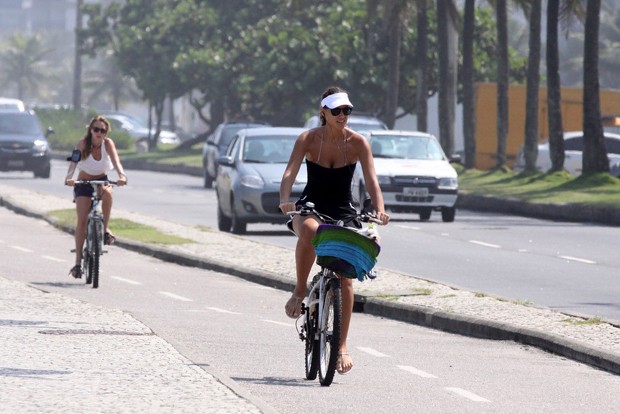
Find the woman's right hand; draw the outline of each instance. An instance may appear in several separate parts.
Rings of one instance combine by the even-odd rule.
[[[75,180],[71,178],[67,178],[65,181],[65,185],[72,187],[75,185]]]

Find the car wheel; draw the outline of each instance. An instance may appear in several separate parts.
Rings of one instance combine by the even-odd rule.
[[[455,207],[444,207],[441,209],[441,213],[443,222],[453,222],[455,218]]]
[[[205,166],[204,173],[204,188],[212,188],[213,186],[213,179],[210,175]]]
[[[232,220],[224,214],[218,200],[217,217],[218,230],[225,232],[229,232],[231,230]]]
[[[430,219],[431,213],[431,209],[429,208],[424,208],[419,212],[419,216],[421,221],[427,221]]]
[[[235,200],[231,199],[231,204],[232,222],[231,227],[232,233],[237,234],[245,234],[247,229],[247,223],[238,216],[235,209],[234,205],[234,201]]]
[[[35,179],[36,178],[50,178],[51,168],[50,164],[48,164],[38,169],[33,171]]]

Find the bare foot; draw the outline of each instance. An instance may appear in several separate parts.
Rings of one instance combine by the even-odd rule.
[[[292,294],[291,298],[287,302],[285,306],[285,312],[288,317],[293,319],[298,318],[301,314],[301,306],[303,298],[296,295]]]
[[[339,352],[338,354],[337,365],[337,372],[342,375],[345,375],[349,373],[353,366],[352,360],[348,352]]]

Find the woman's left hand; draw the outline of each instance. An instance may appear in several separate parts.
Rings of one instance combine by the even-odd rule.
[[[127,177],[125,175],[121,175],[117,181],[117,185],[119,186],[123,186],[127,184]]]

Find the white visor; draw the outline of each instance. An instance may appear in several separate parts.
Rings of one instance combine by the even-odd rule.
[[[326,107],[330,109],[336,108],[344,105],[348,106],[353,107],[353,106],[348,97],[348,93],[335,93],[324,98],[321,102],[321,107]]]

